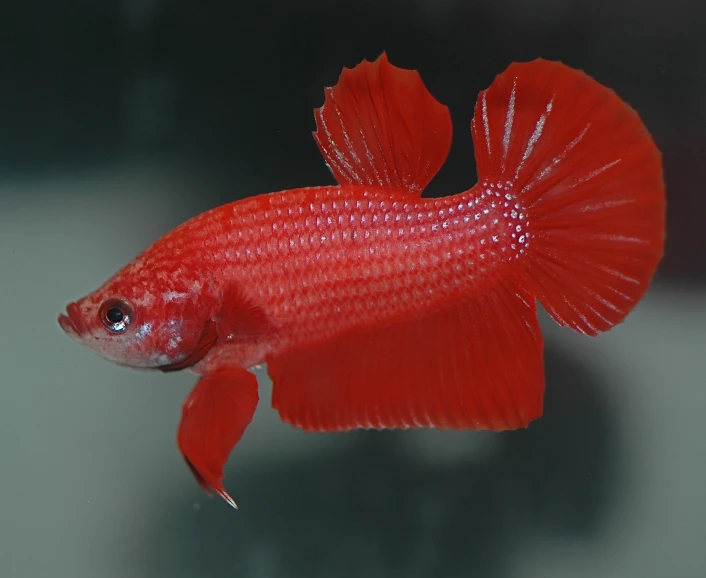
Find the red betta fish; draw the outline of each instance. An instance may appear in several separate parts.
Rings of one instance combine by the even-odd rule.
[[[430,95],[417,72],[394,67],[384,55],[343,71],[336,86],[326,89],[324,105],[316,111],[315,140],[339,185],[292,189],[239,200],[194,217],[162,237],[97,290],[69,306],[58,322],[67,334],[100,355],[121,365],[165,370],[187,369],[201,376],[183,406],[177,445],[205,491],[213,490],[235,507],[222,482],[224,464],[253,417],[258,401],[258,380],[248,369],[265,362],[273,382],[273,405],[284,421],[308,431],[425,427],[498,431],[523,428],[542,414],[544,389],[543,342],[537,318],[537,299],[557,323],[593,336],[621,322],[645,294],[663,254],[665,231],[665,193],[660,153],[638,115],[612,91],[590,77],[559,62],[540,60],[512,64],[479,96],[471,125],[479,183],[469,190],[440,199],[420,196],[447,158],[453,136],[449,110]]]

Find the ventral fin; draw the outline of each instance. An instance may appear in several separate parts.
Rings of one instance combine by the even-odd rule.
[[[474,301],[456,305],[428,317],[395,325],[382,330],[353,334],[309,350],[288,352],[268,361],[268,370],[273,382],[273,405],[284,421],[309,431],[340,431],[361,428],[384,429],[388,428],[433,427],[442,429],[505,430],[524,427],[542,414],[544,389],[543,342],[538,324],[535,300],[528,294],[509,285],[501,285]]]
[[[183,404],[181,421],[178,432],[178,446],[192,472],[203,489],[209,494],[214,491],[233,507],[237,508],[236,503],[226,491],[223,485],[223,468],[233,448],[237,443],[252,420],[259,399],[257,379],[253,374],[241,368],[221,369],[202,377],[198,382]]]
[[[334,176],[340,184],[367,184],[400,189],[419,196],[447,159],[452,139],[452,124],[448,108],[436,101],[424,85],[418,72],[392,66],[384,52],[375,62],[363,61],[352,69],[344,68],[336,85],[325,90],[325,104],[314,111],[317,127],[313,136]]]

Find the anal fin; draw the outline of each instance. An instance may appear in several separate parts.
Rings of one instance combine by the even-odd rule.
[[[362,428],[386,429],[416,427],[434,427],[442,429],[504,430],[524,427],[542,414],[544,389],[543,342],[538,324],[535,299],[531,295],[503,283],[472,302],[458,304],[431,315],[374,331],[359,332],[304,351],[292,351],[268,360],[268,370],[273,382],[273,405],[284,421],[310,431],[341,431]]]

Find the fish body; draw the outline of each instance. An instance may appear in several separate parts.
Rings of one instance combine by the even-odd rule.
[[[479,182],[469,190],[441,198],[422,198],[421,193],[445,161],[452,141],[449,111],[429,94],[417,73],[392,66],[385,56],[344,71],[335,87],[327,89],[325,105],[316,110],[316,142],[339,184],[290,190],[248,198],[207,211],[166,234],[93,293],[70,305],[58,321],[69,335],[113,362],[134,367],[192,371],[201,377],[184,404],[178,446],[200,484],[235,505],[222,484],[224,463],[250,422],[258,402],[257,381],[248,369],[266,362],[273,381],[273,405],[285,421],[310,431],[420,427],[503,430],[524,427],[541,415],[544,389],[543,344],[537,320],[537,299],[558,323],[593,336],[621,322],[645,293],[663,253],[665,200],[660,153],[636,113],[612,92],[584,74],[559,63],[543,61],[511,65],[478,99],[472,125]]]
[[[153,308],[203,295],[203,288],[209,286],[215,304],[229,287],[238,286],[241,300],[259,308],[263,317],[275,327],[256,340],[236,335],[213,349],[193,369],[200,374],[226,356],[245,369],[265,362],[268,355],[277,355],[293,346],[308,347],[326,341],[343,332],[371,328],[427,313],[464,297],[478,295],[518,264],[530,246],[526,210],[517,202],[505,198],[505,189],[494,185],[439,199],[408,199],[405,192],[365,186],[320,187],[293,190],[247,199],[219,207],[185,223],[154,245],[117,281],[130,285],[141,270],[153,275],[161,268],[174,285],[149,299]],[[163,365],[181,361],[179,348]]]

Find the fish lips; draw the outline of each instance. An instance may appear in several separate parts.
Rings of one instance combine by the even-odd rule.
[[[76,339],[81,338],[86,332],[86,326],[81,315],[79,306],[75,303],[70,303],[66,309],[66,314],[61,313],[58,317],[59,324],[64,332],[68,335]]]

